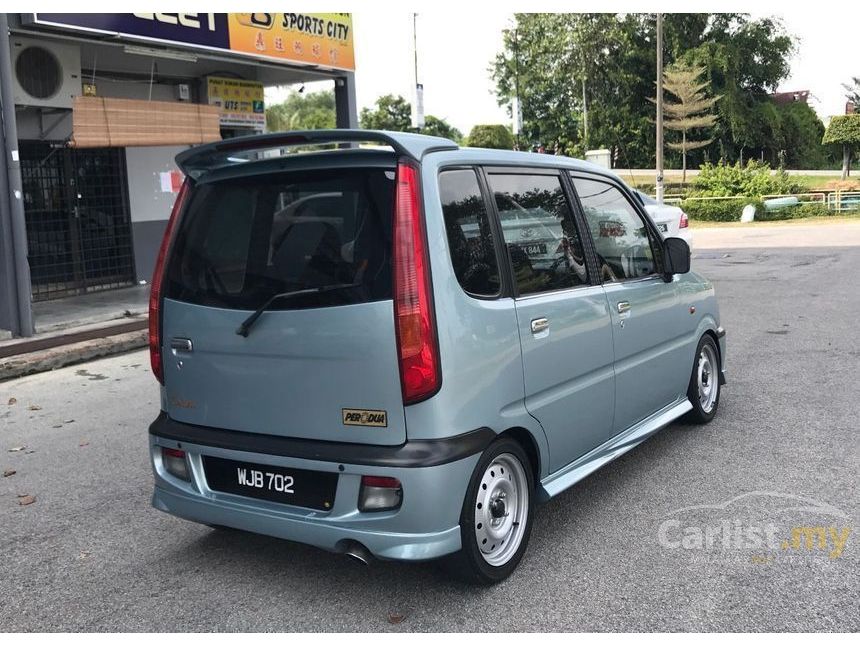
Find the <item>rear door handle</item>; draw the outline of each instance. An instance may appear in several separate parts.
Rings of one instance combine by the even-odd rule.
[[[537,318],[532,320],[530,324],[532,333],[535,334],[545,331],[549,329],[549,322],[547,318],[543,317],[541,318]]]
[[[619,314],[628,313],[631,309],[631,304],[627,301],[622,301],[617,303],[617,310]]]
[[[170,347],[174,354],[178,352],[182,352],[189,353],[193,351],[193,345],[191,340],[186,338],[180,338],[176,337],[170,340]]]

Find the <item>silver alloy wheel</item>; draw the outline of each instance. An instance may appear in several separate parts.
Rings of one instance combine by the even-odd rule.
[[[714,348],[709,344],[704,344],[701,349],[698,360],[697,371],[697,384],[699,401],[702,411],[706,414],[710,414],[716,404],[719,387],[719,380],[717,372],[718,364]]]
[[[475,524],[474,529],[478,547],[484,560],[492,566],[501,566],[508,562],[517,552],[521,543],[526,526],[529,504],[529,490],[524,469],[518,458],[510,453],[501,453],[486,468],[479,485],[475,502]]]

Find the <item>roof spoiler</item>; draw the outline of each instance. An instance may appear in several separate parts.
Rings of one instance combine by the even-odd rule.
[[[236,156],[293,146],[336,143],[372,143],[390,146],[397,154],[419,161],[429,152],[459,149],[458,144],[446,138],[409,133],[355,129],[330,129],[325,130],[290,131],[238,137],[199,146],[184,151],[176,156],[176,163],[184,173],[193,179],[197,179],[207,172],[226,166],[251,160]]]

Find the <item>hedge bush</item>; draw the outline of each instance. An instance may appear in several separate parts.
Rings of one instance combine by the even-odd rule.
[[[832,211],[828,210],[826,206],[820,203],[806,202],[794,206],[773,211],[757,211],[755,219],[759,221],[774,221],[812,217],[819,217],[830,216],[834,214]]]
[[[739,221],[744,207],[751,203],[755,205],[757,216],[763,209],[763,203],[757,200],[749,199],[728,199],[726,200],[685,200],[681,202],[680,206],[690,219],[701,221],[714,221],[718,222]]]
[[[821,217],[833,215],[824,204],[807,202],[773,211],[765,210],[763,202],[755,199],[736,199],[734,200],[686,200],[681,202],[680,206],[690,219],[701,221],[728,222],[740,220],[742,210],[749,204],[755,205],[756,210],[755,221],[776,221],[810,217]]]
[[[722,162],[715,165],[708,163],[702,165],[699,173],[693,180],[693,194],[697,196],[719,196],[723,197],[740,195],[753,197],[801,192],[802,186],[792,180],[786,171],[780,167],[773,175],[769,164],[751,160],[744,166],[739,163],[729,164]]]
[[[474,125],[467,139],[467,145],[472,147],[483,148],[512,150],[515,142],[511,131],[507,126],[499,124],[491,125]]]

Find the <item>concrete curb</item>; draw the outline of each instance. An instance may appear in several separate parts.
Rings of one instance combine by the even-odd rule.
[[[84,341],[0,359],[0,381],[51,370],[101,357],[125,352],[145,347],[148,343],[148,331],[145,329],[137,331]]]

